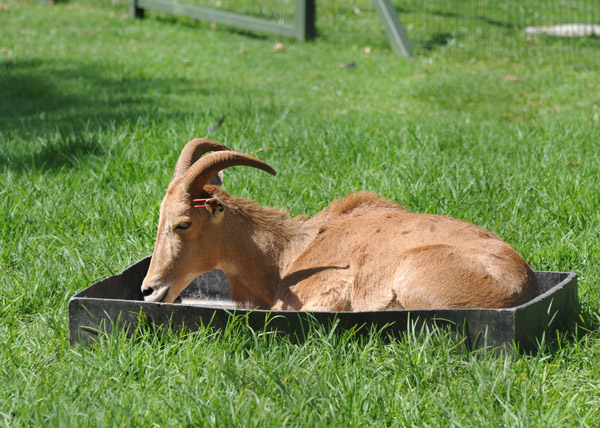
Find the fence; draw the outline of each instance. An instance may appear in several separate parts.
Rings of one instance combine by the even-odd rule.
[[[130,15],[143,19],[145,10],[151,10],[205,20],[255,31],[259,31],[297,38],[300,42],[315,36],[315,0],[296,0],[292,23],[285,23],[285,13],[281,14],[277,21],[270,19],[258,18],[248,14],[252,10],[264,14],[273,15],[273,11],[283,12],[277,4],[272,4],[272,8],[262,9],[260,2],[247,4],[242,2],[238,7],[249,11],[245,13],[218,10],[221,2],[214,2],[213,8],[208,8],[191,3],[181,4],[160,0],[130,0]],[[409,56],[413,53],[410,42],[394,8],[389,0],[373,0],[373,5],[379,16],[392,48],[399,54],[405,56]],[[289,0],[281,3],[289,4]]]
[[[600,40],[600,0],[455,0],[451,1],[433,0],[395,0],[394,3],[400,15],[410,28],[408,32],[417,49],[423,53],[448,44],[454,45],[454,50],[474,53],[503,54],[511,52],[533,54],[548,49],[561,49],[565,51],[578,48],[581,43],[593,43],[597,45]]]
[[[437,49],[450,48],[458,54],[482,56],[489,55],[536,54],[548,49],[559,49],[568,54],[582,47],[600,45],[600,0],[355,0],[334,0],[318,2],[311,0],[182,0],[185,4],[170,3],[164,0],[130,0],[132,13],[141,18],[144,9],[190,16],[219,23],[306,40],[318,34],[321,38],[340,40],[348,43],[385,48],[391,43],[393,50],[404,55],[411,54],[411,45],[417,55],[428,55]],[[562,29],[556,26],[566,24],[586,24],[585,27],[562,27],[567,37],[555,34]],[[581,37],[569,37],[582,30],[588,34]]]

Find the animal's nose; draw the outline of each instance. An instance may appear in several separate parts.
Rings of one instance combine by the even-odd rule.
[[[142,286],[141,290],[144,297],[151,296],[149,295],[153,294],[154,290],[152,287],[146,286]]]
[[[141,291],[144,299],[146,301],[158,302],[161,301],[168,291],[173,282],[172,281],[166,282],[161,282],[154,280],[144,280],[141,287]]]

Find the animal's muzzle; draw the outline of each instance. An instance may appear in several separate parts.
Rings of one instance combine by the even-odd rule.
[[[166,295],[169,289],[173,282],[174,281],[170,281],[170,282],[162,284],[149,284],[151,285],[142,284],[141,291],[145,301],[152,302],[158,302],[162,300]]]

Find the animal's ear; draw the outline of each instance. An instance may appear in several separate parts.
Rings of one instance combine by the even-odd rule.
[[[222,218],[223,214],[225,211],[225,204],[220,200],[216,198],[211,198],[206,201],[205,207],[214,220]]]
[[[224,176],[224,174],[222,170],[216,174],[211,177],[207,183],[208,184],[210,185],[221,186],[223,182]]]

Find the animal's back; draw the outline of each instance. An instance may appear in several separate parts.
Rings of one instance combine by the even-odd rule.
[[[275,307],[293,309],[316,310],[367,310],[460,307],[508,307],[523,303],[539,293],[535,276],[524,260],[507,244],[485,229],[464,221],[442,216],[410,213],[399,206],[370,194],[356,194],[336,202],[327,210],[311,220],[317,225],[315,236],[289,268],[279,290],[280,299]]]

